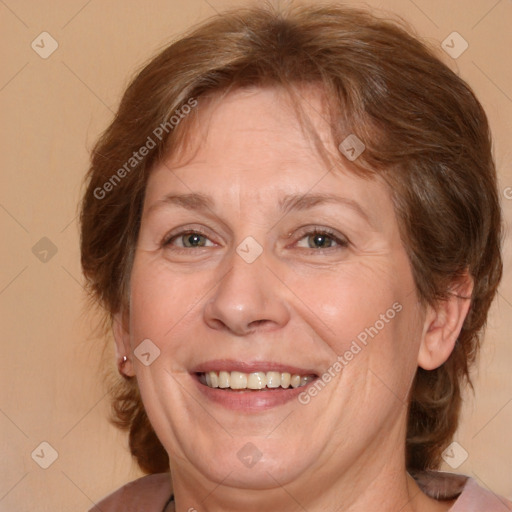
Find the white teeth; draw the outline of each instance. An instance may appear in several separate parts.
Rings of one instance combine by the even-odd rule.
[[[291,376],[291,385],[294,389],[295,388],[299,387],[301,382],[301,378],[300,376],[295,374],[296,375]]]
[[[245,373],[236,371],[229,372],[225,371],[216,372],[211,371],[206,373],[200,374],[200,381],[204,384],[211,388],[217,388],[239,390],[243,389],[260,390],[266,388],[274,389],[279,387],[287,390],[290,386],[293,388],[304,386],[315,378],[310,375],[304,376],[296,374],[291,374],[287,372],[275,372],[277,371]]]
[[[207,373],[207,385],[208,383],[208,375],[210,378],[210,383],[209,385],[214,388],[220,387],[219,386],[219,379],[217,373],[212,371],[212,372]]]
[[[236,371],[232,371],[230,377],[230,385],[231,389],[246,389],[247,387],[247,374]]]
[[[219,371],[219,377],[218,382],[219,388],[226,388],[230,387],[230,375],[229,373],[225,371],[221,371],[220,373]]]
[[[270,388],[276,388],[280,386],[281,382],[281,374],[277,372],[268,372],[267,375],[267,387]]]
[[[267,378],[265,373],[261,372],[258,372],[254,373],[250,373],[248,379],[247,384],[247,388],[252,389],[262,389],[266,387],[267,383]]]

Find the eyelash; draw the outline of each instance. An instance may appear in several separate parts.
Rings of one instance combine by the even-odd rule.
[[[162,243],[162,246],[165,247],[169,246],[175,239],[179,239],[180,237],[184,237],[188,235],[192,235],[194,234],[202,236],[209,239],[207,234],[199,229],[191,229],[185,230],[180,232],[176,234],[169,235],[165,237]],[[195,248],[182,247],[178,247],[173,250],[184,251],[189,250]]]
[[[322,235],[326,236],[332,240],[337,246],[325,248],[301,248],[304,250],[312,252],[320,252],[342,248],[348,247],[349,243],[345,238],[341,238],[332,230],[328,228],[323,228],[315,227],[313,228],[304,228],[308,230],[306,230],[301,233],[296,243],[309,236]]]
[[[344,238],[340,238],[334,231],[328,228],[323,228],[316,227],[312,228],[303,228],[310,230],[302,232],[296,243],[309,236],[321,235],[325,235],[333,241],[337,245],[333,247],[323,248],[301,248],[304,250],[312,252],[321,252],[335,249],[348,247],[349,241]],[[166,236],[162,243],[162,247],[168,247],[175,240],[188,235],[199,235],[206,238],[211,241],[206,233],[198,229],[191,229],[189,230],[185,230],[178,233]],[[172,250],[180,252],[184,252],[203,247],[176,247]]]

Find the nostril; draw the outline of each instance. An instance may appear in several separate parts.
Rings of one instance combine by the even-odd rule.
[[[249,323],[249,327],[256,327],[267,322],[269,322],[269,320],[263,319],[264,320],[259,320],[253,321]]]

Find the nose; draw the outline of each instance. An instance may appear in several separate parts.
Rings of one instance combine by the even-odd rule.
[[[212,297],[207,301],[204,307],[204,318],[207,325],[211,328],[218,330],[224,330],[239,336],[247,335],[257,331],[262,332],[277,330],[288,323],[290,316],[283,285],[266,265],[264,253],[254,262],[248,263],[235,252],[230,261],[230,269],[222,278]]]

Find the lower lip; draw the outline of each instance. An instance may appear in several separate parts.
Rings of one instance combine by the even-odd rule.
[[[220,388],[211,388],[203,384],[194,375],[194,380],[200,391],[208,400],[219,404],[229,409],[233,410],[249,412],[261,412],[289,402],[294,399],[316,381],[316,379],[306,385],[295,388],[282,389],[278,388],[270,390],[260,390],[256,391],[246,390],[227,390]]]

